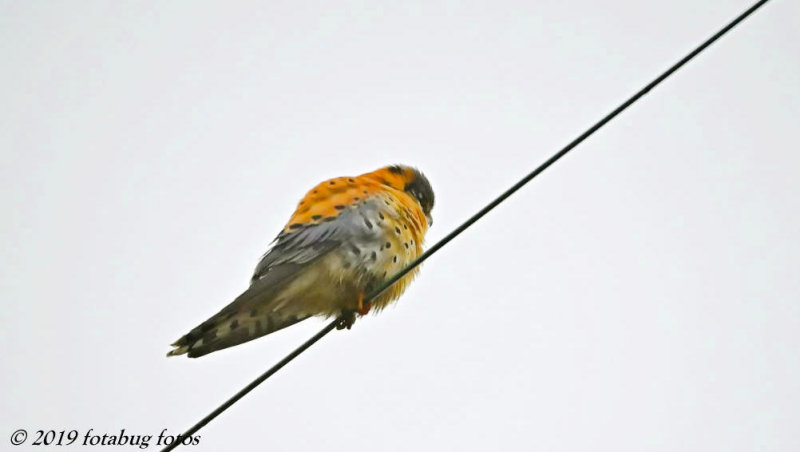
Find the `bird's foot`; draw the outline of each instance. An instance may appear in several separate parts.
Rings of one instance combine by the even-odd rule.
[[[341,317],[336,327],[337,330],[348,329],[348,330],[352,327],[355,322],[356,318],[356,311],[343,311]]]

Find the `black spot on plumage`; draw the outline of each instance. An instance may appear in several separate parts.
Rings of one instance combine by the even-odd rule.
[[[408,249],[409,249],[409,245],[406,241],[406,243],[404,243],[405,248]]]
[[[348,178],[348,182],[353,183],[356,181],[352,178]]]
[[[390,242],[386,242],[385,244],[385,248],[388,249],[391,247],[391,243]]]
[[[347,261],[345,261],[342,266],[343,266],[344,269],[349,269],[351,266],[351,262]]]
[[[360,198],[358,197],[354,197],[354,201],[360,201]]]
[[[322,217],[322,215],[313,215],[311,218],[314,220],[320,220]]]
[[[256,317],[258,314],[258,310],[256,309],[252,309],[250,312],[250,317]]]
[[[237,328],[238,328],[239,324],[238,319],[234,319],[230,324],[230,329],[233,330]]]
[[[395,230],[396,234],[400,235],[401,233],[401,231],[399,227],[396,227]]]
[[[371,229],[373,228],[373,224],[366,218],[364,218],[365,225],[369,228],[367,229]]]
[[[317,194],[318,192],[318,190],[313,190],[313,194]]]
[[[336,205],[333,207],[337,210],[344,210],[346,207],[343,205]]]
[[[304,224],[302,223],[296,223],[289,225],[289,227],[290,230],[295,230],[300,228],[304,226]]]
[[[397,261],[397,256],[395,256],[397,255],[393,256],[393,262],[396,263]]]
[[[336,217],[335,217],[331,216],[333,217],[328,217],[321,221],[325,222],[329,222],[337,220],[336,219]]]
[[[379,217],[382,221],[383,219],[384,221],[385,217],[382,212],[379,212]]]
[[[352,252],[356,255],[360,255],[361,254],[361,250],[357,247],[355,246],[351,246],[351,248]]]
[[[331,185],[335,185],[335,181],[332,180],[328,183]]]
[[[403,169],[398,165],[393,165],[388,168],[388,169],[390,173],[399,175],[403,174]]]
[[[377,253],[374,251],[372,251],[370,255],[370,259],[373,261],[375,261],[377,258]]]

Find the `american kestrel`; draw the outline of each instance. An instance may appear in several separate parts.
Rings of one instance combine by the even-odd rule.
[[[176,341],[167,356],[186,354],[190,357],[198,357],[266,335],[313,316],[336,317],[343,315],[345,320],[339,327],[351,327],[357,313],[364,316],[370,309],[381,310],[401,295],[419,269],[414,269],[370,303],[363,298],[421,254],[425,233],[430,225],[434,196],[430,183],[422,173],[412,167],[393,165],[355,177],[339,177],[322,182],[305,195],[287,224],[257,265],[249,287],[229,305]]]

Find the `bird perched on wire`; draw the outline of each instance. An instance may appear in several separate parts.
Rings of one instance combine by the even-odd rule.
[[[229,305],[176,341],[167,356],[186,354],[190,357],[198,357],[266,335],[313,316],[344,317],[338,328],[351,328],[357,314],[366,315],[371,309],[380,310],[401,295],[416,273],[416,268],[371,301],[364,299],[367,295],[421,254],[425,233],[432,223],[431,213],[434,203],[434,195],[428,179],[415,168],[394,164],[356,177],[339,177],[322,182],[305,195],[287,224],[257,265],[249,287]]]

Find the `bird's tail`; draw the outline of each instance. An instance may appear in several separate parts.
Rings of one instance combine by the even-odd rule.
[[[309,314],[298,312],[290,306],[276,309],[280,292],[291,280],[290,273],[285,274],[281,271],[275,271],[256,281],[232,303],[173,343],[174,349],[168,352],[167,357],[186,354],[191,358],[199,357],[209,353],[243,343],[276,331],[308,318]]]
[[[234,346],[271,333],[303,320],[308,317],[283,317],[276,313],[270,314],[266,313],[253,316],[247,313],[238,313],[231,315],[221,312],[204,322],[170,345],[175,348],[168,352],[166,356],[173,356],[187,354],[191,358],[199,357],[215,351]]]

